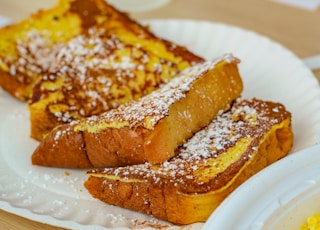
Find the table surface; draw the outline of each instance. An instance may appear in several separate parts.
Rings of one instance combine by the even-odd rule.
[[[155,10],[143,12],[135,12],[131,13],[132,17],[136,19],[165,18],[177,18],[207,20],[217,22],[221,22],[238,26],[246,29],[255,31],[263,35],[267,36],[293,51],[298,57],[303,58],[320,54],[320,9],[313,11],[297,8],[273,2],[269,0],[217,0],[213,1],[207,0],[172,0],[169,4]],[[56,0],[30,0],[26,1],[14,0],[0,0],[0,15],[8,17],[14,21],[18,21],[25,18],[31,13],[40,8],[48,8],[55,4]],[[0,211],[0,226],[4,229],[42,229],[46,230],[61,229],[56,227],[32,221],[1,210]],[[320,82],[320,70],[315,70],[314,74]]]

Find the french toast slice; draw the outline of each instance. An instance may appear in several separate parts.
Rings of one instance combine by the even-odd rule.
[[[91,27],[107,20],[129,20],[126,15],[120,13],[102,0],[89,0],[85,1],[77,0],[59,0],[55,6],[49,9],[40,10],[21,22],[16,23],[0,29],[0,87],[1,87],[15,97],[21,100],[28,100],[31,96],[33,86],[38,77],[42,76],[50,67],[56,61],[55,56],[64,45],[68,41],[78,35],[83,34]],[[139,31],[144,30],[139,26],[132,22],[132,30]]]
[[[20,100],[29,100],[29,104],[31,127],[31,137],[40,140],[54,127],[60,124],[66,123],[103,112],[130,100],[138,98],[149,93],[170,79],[183,69],[204,60],[183,47],[158,37],[151,32],[148,27],[140,24],[132,19],[125,13],[119,11],[103,0],[60,0],[55,7],[37,12],[22,22],[0,29],[0,87],[1,87]]]
[[[149,214],[161,219],[177,224],[187,224],[206,221],[209,216],[220,203],[236,188],[247,179],[270,164],[287,155],[291,148],[293,141],[293,134],[291,124],[291,115],[282,104],[255,99],[236,101],[228,112],[222,114],[215,119],[206,127],[197,133],[178,149],[175,157],[162,163],[153,165],[149,163],[123,167],[95,169],[87,172],[89,176],[85,186],[92,196],[110,204]]]
[[[117,107],[121,104],[131,100],[135,100],[149,93],[168,81],[184,69],[205,60],[190,52],[186,48],[160,38],[153,34],[148,28],[141,25],[122,12],[116,10],[103,1],[104,7],[104,17],[102,21],[93,25],[87,30],[69,40],[56,54],[55,62],[51,64],[50,68],[36,81],[32,91],[32,95],[29,105],[31,128],[31,137],[37,140],[42,140],[44,136],[56,126],[104,112]],[[81,1],[80,6],[85,2]]]
[[[197,131],[208,124],[219,112],[227,110],[232,102],[241,95],[243,87],[242,82],[238,69],[239,60],[230,54],[226,54],[216,59],[195,65],[185,70],[159,89],[136,101],[132,101],[99,115],[68,124],[59,126],[50,132],[34,152],[32,156],[32,163],[36,165],[73,168],[92,167],[101,167],[129,165],[147,162],[154,163],[162,162],[174,156],[176,148]]]

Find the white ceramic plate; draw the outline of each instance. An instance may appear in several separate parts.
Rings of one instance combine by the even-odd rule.
[[[123,227],[156,227],[169,224],[157,220],[149,216],[105,204],[92,198],[82,186],[87,177],[84,170],[68,170],[31,166],[30,157],[38,143],[29,138],[29,118],[26,104],[17,101],[2,91],[0,92],[0,208],[37,221],[68,228],[79,229]],[[296,56],[280,45],[258,34],[227,25],[207,22],[186,20],[157,20],[148,22],[156,33],[161,36],[186,46],[196,53],[208,59],[213,58],[227,52],[232,53],[241,59],[240,69],[244,82],[245,87],[243,97],[248,98],[254,97],[281,102],[292,112],[295,137],[293,152],[318,143],[320,134],[320,91],[316,80],[312,74]],[[199,229],[203,224],[193,224],[192,229]]]
[[[204,226],[203,230],[220,229],[274,230],[293,229],[299,229],[306,221],[308,217],[316,213],[320,213],[320,144],[310,148],[304,149],[281,160],[268,167],[257,174],[243,184],[226,199],[215,211]]]

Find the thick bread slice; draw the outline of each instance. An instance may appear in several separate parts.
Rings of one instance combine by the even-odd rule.
[[[28,100],[31,96],[31,91],[36,79],[49,69],[51,65],[55,62],[55,57],[57,53],[66,42],[77,35],[85,33],[91,27],[107,20],[127,20],[128,17],[124,14],[120,14],[112,7],[106,4],[104,0],[89,0],[85,1],[79,0],[59,0],[55,6],[49,9],[39,11],[22,21],[0,29],[0,87],[7,91],[15,97],[21,100]],[[137,25],[133,25],[132,30],[139,31],[143,29]]]
[[[55,60],[47,71],[42,74],[35,83],[29,105],[31,125],[31,137],[40,140],[57,125],[67,123],[104,112],[117,107],[125,102],[138,99],[156,89],[162,84],[167,82],[184,69],[204,60],[183,47],[155,36],[149,29],[134,21],[125,14],[114,9],[105,3],[103,21],[93,25],[87,30],[69,40],[55,55]],[[87,1],[82,1],[77,4],[81,6]]]
[[[253,99],[236,102],[230,111],[219,116],[207,127],[197,133],[186,143],[177,150],[177,156],[168,161],[155,165],[148,163],[131,166],[115,168],[96,169],[88,172],[89,177],[85,184],[85,186],[93,196],[107,203],[146,213],[177,224],[189,224],[195,222],[205,221],[215,208],[237,187],[247,179],[271,163],[287,155],[292,146],[293,136],[291,125],[291,114],[280,104]]]
[[[0,86],[18,99],[23,100],[30,100],[31,137],[40,140],[55,126],[104,112],[132,99],[136,99],[149,93],[168,81],[179,72],[195,63],[202,62],[203,58],[197,56],[181,46],[157,37],[144,26],[131,19],[128,15],[117,10],[103,0],[60,0],[55,7],[45,10],[41,10],[23,21],[0,29]]]
[[[48,166],[65,167],[101,167],[137,164],[145,162],[156,163],[162,162],[174,156],[176,148],[197,131],[208,124],[219,112],[228,109],[233,101],[240,96],[242,89],[242,81],[237,66],[239,59],[227,54],[214,60],[199,64],[187,69],[161,88],[144,97],[137,101],[133,101],[98,116],[85,119],[79,122],[58,127],[51,132],[40,144],[33,154],[32,159],[33,164]],[[81,161],[77,157],[81,155],[83,157]]]
[[[142,26],[137,31],[135,27],[139,24],[128,20],[111,19],[90,29],[88,34],[80,35],[72,39],[58,52],[55,65],[36,82],[29,105],[31,125],[31,136],[38,140],[42,140],[44,136],[56,126],[78,120],[107,111],[131,100],[135,100],[151,92],[171,79],[184,69],[204,60],[182,47],[159,38],[155,36]]]

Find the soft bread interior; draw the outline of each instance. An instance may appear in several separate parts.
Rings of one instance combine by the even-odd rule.
[[[93,196],[107,203],[153,215],[159,218],[178,224],[187,224],[206,220],[215,208],[237,187],[254,174],[288,154],[292,146],[293,138],[290,115],[280,104],[266,103],[255,99],[252,104],[243,105],[237,108],[229,118],[229,123],[219,117],[215,121],[220,124],[221,130],[217,133],[203,132],[203,137],[190,144],[194,137],[189,140],[185,145],[180,148],[180,155],[161,164],[154,165],[146,164],[134,166],[100,169],[89,171],[89,177],[85,184],[85,186]],[[212,148],[208,152],[204,153],[208,146]],[[211,142],[207,146],[205,142]],[[198,153],[199,148],[202,153]]]

